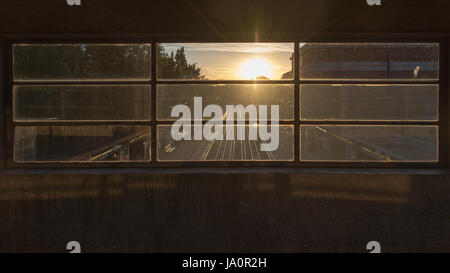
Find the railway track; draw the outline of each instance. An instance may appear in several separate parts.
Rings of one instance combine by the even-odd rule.
[[[260,151],[260,147],[262,142],[258,140],[221,140],[213,139],[207,146],[204,152],[203,152],[201,160],[210,161],[247,161],[276,160],[272,152],[264,152]]]

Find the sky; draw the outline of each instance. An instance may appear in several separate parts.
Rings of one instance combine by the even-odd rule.
[[[188,63],[197,63],[202,69],[202,73],[210,80],[247,80],[256,75],[262,75],[274,80],[280,80],[283,74],[291,70],[291,63],[290,58],[294,50],[294,43],[181,43],[163,43],[162,45],[169,54],[183,46],[185,49],[185,53]]]

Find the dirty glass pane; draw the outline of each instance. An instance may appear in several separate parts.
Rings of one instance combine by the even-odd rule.
[[[270,80],[293,79],[293,63],[294,43],[164,43],[158,45],[157,68],[158,79],[197,80]]]
[[[300,98],[301,120],[359,120],[382,121],[438,121],[438,99],[439,93],[438,85],[325,85],[300,85]]]
[[[14,134],[14,160],[17,162],[43,162],[48,161],[77,162],[119,161],[121,162],[132,161],[150,161],[150,126],[108,125],[86,125],[80,126],[72,125],[70,126],[21,126],[15,127]]]
[[[151,89],[150,85],[21,85],[14,87],[14,119],[17,121],[98,121],[109,120],[113,121],[128,120],[151,120]]]
[[[217,132],[216,137],[207,139],[204,133],[205,127],[199,126],[191,126],[190,129],[185,127],[174,130],[175,137],[172,134],[172,126],[168,125],[162,125],[158,127],[157,157],[159,161],[292,161],[294,158],[293,147],[294,143],[293,126],[289,125],[283,125],[271,127],[230,125],[229,127],[222,125],[217,125],[210,127],[212,132]],[[272,134],[268,139],[263,141],[261,137],[261,130],[265,129]],[[201,135],[201,140],[195,140],[196,129]],[[238,136],[238,130],[242,130],[242,140]],[[250,137],[251,131],[255,132],[255,138]],[[264,148],[263,144],[269,144],[268,150]]]
[[[150,44],[17,44],[13,46],[14,66],[14,80],[19,81],[50,81],[73,80],[139,80],[150,79],[150,71],[151,63],[150,58],[151,52],[151,48]]]
[[[179,116],[171,117],[171,113],[173,108],[178,105],[187,105],[191,110],[192,119],[194,119],[194,98],[201,98],[202,106],[201,113],[209,105],[216,105],[220,106],[224,118],[227,113],[227,105],[235,107],[238,110],[235,106],[242,105],[244,108],[250,105],[254,105],[259,112],[259,106],[263,105],[267,106],[267,115],[264,119],[270,119],[271,107],[275,105],[279,107],[279,118],[282,120],[293,120],[294,116],[294,85],[253,84],[218,84],[214,85],[196,84],[157,85],[157,102],[158,120],[176,120]],[[244,113],[235,116],[235,119],[243,119]],[[244,118],[249,119],[250,115],[247,113]],[[212,117],[202,117],[206,120]]]
[[[300,43],[300,78],[307,80],[332,80],[334,79],[345,80],[435,80],[439,78],[439,44],[435,43]]]
[[[393,162],[438,162],[438,126],[350,126],[306,125],[301,127],[301,160],[308,161],[370,161]]]

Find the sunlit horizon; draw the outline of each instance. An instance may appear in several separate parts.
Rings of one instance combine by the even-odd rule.
[[[201,69],[201,73],[209,80],[250,80],[258,77],[273,80],[279,80],[284,75],[292,70],[291,58],[295,46],[291,43],[161,43],[167,54],[175,54],[178,49],[184,46],[184,52],[188,63],[195,64]]]
[[[253,58],[251,59],[245,60],[240,67],[239,72],[240,75],[242,79],[246,80],[265,79],[270,79],[271,77],[272,69],[270,64],[265,60],[261,58]]]

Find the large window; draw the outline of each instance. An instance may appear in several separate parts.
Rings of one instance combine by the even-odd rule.
[[[93,163],[104,164],[111,162],[149,165],[203,162],[258,164],[264,162],[294,166],[343,162],[356,166],[362,162],[383,163],[439,163],[439,108],[440,104],[439,43],[294,43],[194,43],[70,44],[13,44],[12,97],[12,161],[19,164],[50,163]]]

